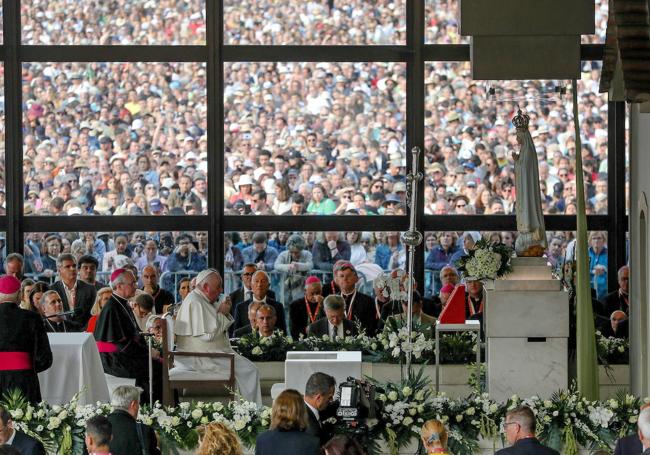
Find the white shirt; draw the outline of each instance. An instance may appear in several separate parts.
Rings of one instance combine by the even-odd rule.
[[[7,445],[11,446],[16,435],[16,430],[14,429],[12,429],[13,432],[11,436],[5,443]]]
[[[76,297],[77,285],[77,281],[75,281],[73,286],[72,288],[68,288],[68,287],[62,279],[61,282],[64,288],[64,290],[66,294],[66,298],[70,307],[70,309],[74,309],[73,306],[73,299],[74,301],[74,306],[76,306]],[[74,300],[73,298],[73,292],[75,296]]]
[[[343,322],[339,323],[337,327],[337,331],[338,337],[345,337],[343,326]],[[333,332],[334,325],[329,322],[329,319],[328,322],[328,334],[330,337]]]

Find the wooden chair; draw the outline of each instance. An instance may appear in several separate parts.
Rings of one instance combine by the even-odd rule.
[[[162,357],[163,369],[163,405],[169,406],[174,404],[174,390],[184,389],[200,391],[214,390],[217,386],[227,387],[229,390],[234,391],[235,385],[235,370],[234,365],[235,355],[231,353],[182,352],[170,350],[170,346],[168,337],[171,331],[168,326],[167,319],[162,326],[162,337],[163,353]],[[222,358],[229,359],[229,369],[228,374],[224,377],[215,378],[215,374],[196,371],[181,370],[173,368],[174,360],[176,356],[206,357],[213,358]]]

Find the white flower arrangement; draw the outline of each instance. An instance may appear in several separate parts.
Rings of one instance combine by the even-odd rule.
[[[390,300],[397,301],[406,301],[408,298],[408,283],[409,275],[403,270],[397,269],[390,272],[385,272],[379,275],[373,282],[373,286],[377,292],[380,292],[382,296]]]
[[[377,398],[381,404],[378,408],[377,421],[371,428],[373,440],[382,438],[397,448],[405,447],[418,434],[423,422],[432,418],[440,419],[448,427],[450,451],[459,455],[474,453],[478,446],[478,438],[498,439],[503,426],[506,411],[522,404],[528,405],[536,415],[540,439],[567,455],[577,455],[578,446],[611,446],[620,435],[633,431],[642,401],[631,395],[620,395],[616,398],[600,402],[587,400],[574,391],[563,391],[548,399],[533,397],[522,400],[516,396],[504,403],[495,403],[487,394],[475,395],[465,398],[451,399],[444,394],[434,394],[427,379],[420,373],[399,383],[377,384]],[[138,420],[153,427],[167,447],[193,450],[198,443],[197,428],[210,422],[222,422],[236,431],[244,444],[251,447],[259,433],[267,429],[271,419],[271,411],[269,407],[259,408],[255,403],[235,401],[227,404],[216,402],[182,403],[175,408],[156,405],[153,409],[141,408]],[[34,406],[21,399],[4,396],[3,404],[11,414],[16,428],[42,441],[48,453],[82,454],[86,420],[96,415],[108,415],[112,410],[111,405],[99,403],[81,406],[74,400],[63,406],[53,406],[43,403]]]
[[[491,251],[482,249],[476,251],[475,255],[466,262],[466,267],[468,275],[476,279],[496,279],[498,271],[501,266],[501,255]]]

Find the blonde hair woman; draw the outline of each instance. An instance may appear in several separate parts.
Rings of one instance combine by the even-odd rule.
[[[432,419],[424,423],[421,432],[421,438],[427,455],[438,454],[449,455],[447,448],[447,444],[448,438],[447,431],[442,422],[436,419]]]
[[[222,423],[213,422],[208,424],[199,430],[200,438],[200,445],[195,455],[242,455],[242,448],[239,439],[234,431]]]
[[[275,455],[279,453],[309,455],[320,455],[320,446],[318,438],[304,432],[307,427],[307,412],[302,396],[297,390],[287,389],[280,394],[273,403],[270,430],[258,435],[256,443],[255,455]]]
[[[96,322],[100,312],[103,307],[108,301],[112,294],[112,289],[109,287],[103,287],[97,291],[96,296],[95,302],[91,309],[91,317],[88,322],[86,332],[93,333],[95,328]]]

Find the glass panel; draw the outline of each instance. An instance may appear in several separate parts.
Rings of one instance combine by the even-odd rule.
[[[434,62],[426,66],[425,131],[425,214],[513,214],[515,198],[513,150],[517,149],[515,131],[510,122],[519,105],[531,115],[530,129],[539,159],[540,189],[544,194],[543,209],[546,214],[575,214],[575,142],[570,87],[566,88],[566,95],[555,91],[563,85],[555,81],[501,81],[491,83],[471,80],[469,62],[450,63]],[[597,93],[600,68],[598,64],[586,61],[583,65],[583,77],[578,83],[582,136],[582,149],[589,202],[588,213],[607,213],[607,97]],[[492,95],[487,95],[490,89],[496,92]]]
[[[459,11],[458,11],[460,0],[426,0],[425,5],[425,43],[430,44],[469,44],[469,37],[460,36],[458,24]]]
[[[21,2],[22,44],[39,45],[200,45],[206,43],[205,0],[165,1],[144,0],[88,2],[56,0],[52,1],[26,0]]]
[[[130,232],[126,233],[108,232],[64,232],[60,233],[44,232],[25,233],[25,276],[50,283],[58,280],[56,261],[61,253],[70,253],[78,260],[85,255],[89,255],[97,260],[98,266],[96,278],[98,287],[110,282],[110,275],[117,267],[134,266],[139,276],[139,284],[142,285],[141,273],[145,266],[153,265],[159,273],[161,286],[174,294],[182,277],[192,277],[207,267],[208,236],[206,231],[192,232],[176,231],[174,232]],[[92,283],[96,281],[87,275],[87,269],[79,269],[79,278]]]
[[[227,292],[231,292],[241,287],[241,272],[245,264],[256,264],[257,268],[267,271],[271,278],[271,288],[286,304],[304,294],[304,279],[312,274],[325,283],[332,282],[332,265],[340,259],[348,260],[357,268],[361,279],[363,293],[374,295],[371,282],[381,270],[391,270],[395,268],[405,268],[406,260],[405,249],[401,241],[399,232],[312,232],[308,231],[280,232],[227,232],[224,239],[226,252],[224,260],[225,280]],[[332,257],[330,247],[336,247],[336,253]]]
[[[237,63],[225,63],[224,117],[226,174],[225,193],[227,214],[320,214],[399,214],[403,212],[405,169],[405,127],[406,71],[404,63]]]
[[[406,44],[406,0],[350,1],[305,2],[300,0],[257,1],[249,0],[240,1],[224,0],[224,44],[235,45],[373,45]]]
[[[580,38],[583,44],[590,44],[605,43],[606,37],[608,14],[608,0],[595,0],[595,34],[591,35],[584,35]]]
[[[23,68],[23,119],[25,202],[25,215],[112,215],[191,215],[207,213],[207,112],[205,64],[197,63],[24,63]]]

